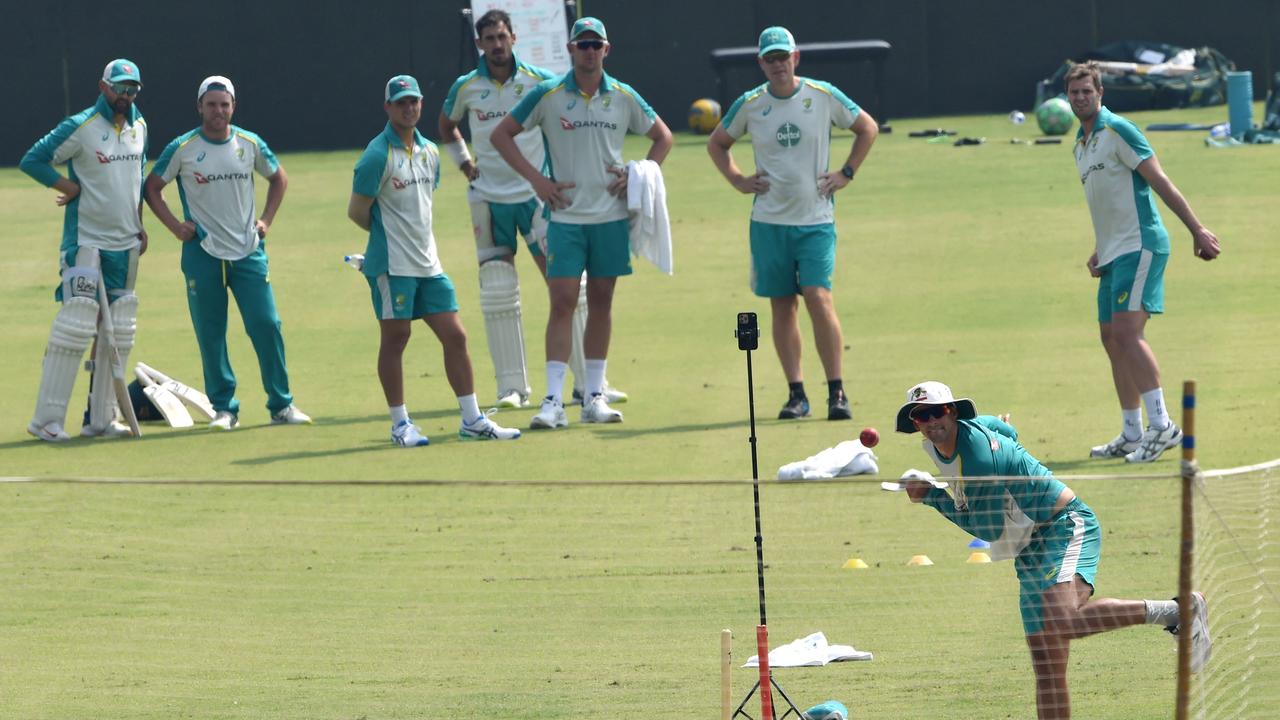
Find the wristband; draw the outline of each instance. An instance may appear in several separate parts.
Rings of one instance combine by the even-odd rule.
[[[469,153],[465,142],[461,140],[456,141],[444,144],[444,147],[458,168],[471,161],[472,159]]]

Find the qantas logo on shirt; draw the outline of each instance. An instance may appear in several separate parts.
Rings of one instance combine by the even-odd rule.
[[[96,156],[100,164],[107,164],[118,161],[132,161],[136,162],[141,160],[141,154],[117,154],[107,155],[100,151],[95,151]]]
[[[1082,185],[1086,183],[1088,177],[1095,171],[1101,171],[1105,169],[1105,163],[1097,163],[1087,168],[1081,178]]]
[[[204,174],[197,172],[193,172],[193,176],[198,184],[208,184],[214,182],[233,180],[251,180],[252,176],[250,173],[239,173],[235,172],[227,173]]]
[[[478,108],[476,110],[476,117],[478,121],[486,121],[505,117],[508,113],[505,111],[485,111]]]
[[[402,190],[418,184],[429,182],[429,179],[424,177],[417,177],[404,180],[393,176],[391,179],[391,183],[396,190]]]
[[[611,130],[617,130],[617,123],[596,120],[572,121],[560,116],[560,123],[563,130],[570,131],[580,128],[597,128]]]

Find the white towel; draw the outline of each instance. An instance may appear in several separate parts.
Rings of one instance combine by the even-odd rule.
[[[630,226],[630,247],[633,254],[647,260],[665,274],[673,275],[673,251],[664,180],[659,163],[649,160],[628,162],[627,166],[628,178],[627,198]]]
[[[870,652],[857,650],[851,645],[830,645],[822,632],[818,632],[771,650],[768,655],[770,668],[816,666],[823,666],[831,662],[862,660],[872,660],[874,655]],[[742,667],[758,667],[758,655],[752,655]]]
[[[779,468],[778,480],[804,480],[829,479],[834,477],[878,473],[875,455],[857,439],[840,443],[803,460],[789,463]]]

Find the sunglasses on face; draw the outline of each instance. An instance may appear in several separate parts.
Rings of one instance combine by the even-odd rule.
[[[114,83],[110,86],[113,94],[131,97],[136,96],[140,90],[140,86],[126,83]]]
[[[605,43],[601,40],[579,40],[574,43],[579,50],[599,50],[603,48]]]
[[[917,423],[924,423],[934,419],[940,418],[950,413],[951,410],[949,405],[918,405],[909,412],[910,419]]]

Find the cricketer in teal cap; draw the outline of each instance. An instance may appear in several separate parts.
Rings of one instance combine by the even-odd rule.
[[[607,40],[607,33],[604,25],[599,19],[592,17],[585,17],[576,21],[572,27],[570,35],[570,42],[576,41],[583,34],[589,32],[595,33],[601,40]]]
[[[102,80],[109,83],[113,83],[130,81],[138,83],[141,87],[141,82],[140,73],[136,64],[129,60],[122,58],[110,61],[104,69]]]
[[[777,52],[792,52],[796,50],[796,45],[793,35],[785,28],[778,25],[764,29],[759,38],[759,56],[763,57],[767,54]]]
[[[414,97],[421,98],[422,96],[417,80],[411,76],[407,75],[398,75],[391,78],[387,83],[384,96],[387,103],[394,102],[404,97]]]

